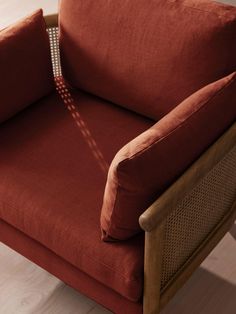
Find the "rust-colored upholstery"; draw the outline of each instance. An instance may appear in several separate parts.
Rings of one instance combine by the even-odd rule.
[[[119,313],[121,309],[125,309],[125,312],[131,314],[142,314],[142,302],[133,302],[122,296],[118,293],[102,284],[65,260],[38,242],[7,223],[0,219],[0,231],[1,241],[7,245],[32,261],[72,287],[99,303],[106,307],[114,313]]]
[[[85,90],[154,119],[158,120],[194,92],[206,85],[232,73],[236,68],[236,8],[207,0],[157,0],[153,1],[141,0],[102,0],[98,1],[90,0],[62,0],[60,11],[60,43],[63,73],[70,83],[74,86]]]
[[[153,122],[147,119],[121,108],[82,93],[75,93],[76,109],[72,112],[64,106],[58,95],[54,94],[35,104],[0,126],[0,144],[2,148],[0,156],[0,218],[40,243],[76,267],[81,271],[133,301],[139,300],[142,294],[143,250],[143,239],[142,235],[130,241],[108,245],[101,241],[99,219],[108,167],[115,153],[127,142],[151,126]],[[101,160],[96,158],[99,154],[103,157],[104,167],[101,166]],[[89,146],[92,141],[96,141],[96,146]],[[90,131],[90,136],[83,136]]]
[[[110,240],[115,239],[124,240],[140,232],[139,217],[188,167],[236,120],[236,71],[230,75],[206,86],[189,97],[153,126],[126,145],[119,151],[112,162],[109,172],[105,192],[103,206],[101,216],[101,225],[103,232],[103,240]]]
[[[0,123],[4,121],[23,109],[51,92],[55,89],[53,77],[49,41],[43,16],[42,10],[38,10],[27,18],[1,31],[0,32],[0,108]]]
[[[207,252],[208,240],[212,248],[226,229],[228,208],[223,201],[219,208],[226,218],[222,229],[219,221],[203,225],[204,231],[195,229],[192,238],[202,239],[198,246],[182,252],[181,260],[193,263],[178,264],[169,251],[176,246],[174,237],[168,237],[172,231],[166,215],[177,208],[176,219],[187,217],[179,210],[175,194],[167,191],[142,216],[138,217],[169,185],[183,173],[235,120],[236,114],[235,108],[236,32],[236,8],[205,0],[119,0],[115,1],[105,0],[61,0],[60,17],[60,42],[62,61],[62,72],[70,85],[66,86],[62,78],[55,78],[57,93],[53,84],[48,39],[40,11],[21,24],[31,30],[30,23],[36,21],[36,33],[11,34],[10,39],[19,43],[18,35],[27,41],[27,48],[18,52],[23,61],[18,68],[23,77],[18,86],[19,74],[13,78],[16,64],[14,49],[10,49],[13,67],[5,68],[8,98],[4,93],[3,100],[7,107],[0,106],[0,240],[57,276],[68,284],[97,301],[116,313],[141,314],[143,307],[146,314],[158,313],[160,306],[166,302]],[[61,73],[57,41],[51,44],[55,75]],[[190,168],[189,191],[183,183],[184,193],[191,195],[198,178],[195,171]],[[207,173],[214,164],[210,152],[210,157],[206,168],[201,165],[201,176],[210,180]],[[191,210],[183,206],[191,217],[188,222],[193,220],[199,203],[195,196]],[[55,26],[50,31],[51,41],[56,38],[57,30]],[[193,243],[187,243],[190,237],[183,237],[184,247],[190,248]],[[169,266],[175,264],[177,271],[163,273]],[[160,221],[158,202],[164,198]],[[231,167],[224,167],[225,175],[235,166],[230,158]],[[208,188],[200,195],[208,202]],[[40,53],[30,58],[38,44]],[[138,219],[147,236],[140,232]],[[113,240],[108,243],[101,240],[101,225],[104,240]],[[48,17],[48,22],[52,27],[54,17]],[[228,147],[222,139],[219,146]],[[184,223],[184,236],[189,232]],[[220,159],[228,152],[224,148]],[[215,235],[215,229],[220,229],[220,235]],[[168,245],[162,239],[172,239]],[[229,180],[234,189],[234,181]],[[233,201],[230,193],[230,206]]]

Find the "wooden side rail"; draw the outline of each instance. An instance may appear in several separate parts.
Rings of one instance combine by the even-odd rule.
[[[54,14],[45,16],[44,17],[47,28],[57,27],[58,25],[58,14]]]
[[[141,228],[145,231],[150,231],[160,224],[167,217],[171,210],[175,207],[179,200],[184,198],[203,177],[236,145],[236,123],[234,123],[232,127],[211,146],[189,169],[160,197],[140,216],[139,221]]]
[[[140,225],[145,231],[144,291],[144,314],[157,314],[191,275],[221,239],[233,223],[236,216],[236,123],[234,123],[229,130],[214,143],[157,201],[155,201],[140,217]]]

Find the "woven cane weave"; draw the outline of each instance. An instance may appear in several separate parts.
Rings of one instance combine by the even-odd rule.
[[[171,213],[167,219],[166,232],[164,243],[164,248],[162,264],[162,268],[161,288],[162,290],[198,247],[231,208],[236,197],[236,147],[210,171],[184,199],[182,199],[175,209]]]
[[[61,76],[61,70],[60,57],[59,48],[58,31],[58,27],[52,27],[47,29],[49,35],[51,51],[51,56],[53,68],[54,77]]]

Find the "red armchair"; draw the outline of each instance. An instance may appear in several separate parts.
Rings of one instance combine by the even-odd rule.
[[[236,31],[236,8],[207,1],[149,1],[144,0],[114,1],[102,0],[102,4],[94,1],[62,0],[60,5],[59,36],[61,58],[59,58],[57,16],[46,17],[48,37],[41,10],[12,27],[0,32],[0,66],[2,70],[2,105],[0,109],[0,141],[2,149],[0,157],[0,240],[76,289],[116,313],[158,313],[230,228],[236,216],[236,77],[235,73]],[[49,37],[53,66],[50,60]]]

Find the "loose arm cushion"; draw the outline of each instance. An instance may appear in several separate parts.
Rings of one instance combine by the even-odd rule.
[[[188,167],[236,120],[236,71],[234,73],[203,88],[188,98],[152,127],[130,142],[119,151],[113,160],[109,169],[101,215],[101,224],[103,240],[108,241],[112,239],[124,240],[134,235],[140,231],[138,220],[142,212],[175,180],[182,174],[184,170]]]
[[[38,10],[34,14],[10,27],[0,31],[0,118],[0,123],[4,121],[31,104],[51,92],[54,88],[52,67],[50,53],[49,38],[47,34],[46,27],[43,17],[42,10]]]
[[[190,95],[206,85],[232,73],[236,68],[236,8],[208,0],[157,0],[153,1],[141,0],[102,0],[98,1],[90,0],[62,0],[60,10],[60,43],[63,73],[66,78],[73,86],[87,91],[149,117],[157,121]]]

